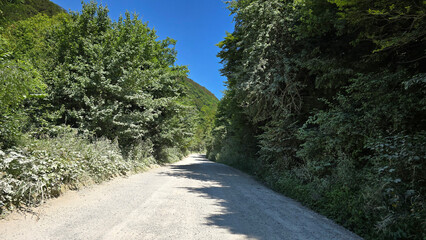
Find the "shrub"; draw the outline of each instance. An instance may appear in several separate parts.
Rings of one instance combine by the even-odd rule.
[[[140,143],[132,150],[127,158],[123,157],[117,143],[103,138],[90,141],[85,137],[78,135],[76,130],[68,128],[61,128],[56,137],[48,137],[40,139],[28,138],[25,147],[19,147],[0,152],[0,202],[1,212],[18,207],[35,205],[47,198],[59,196],[67,188],[76,189],[86,184],[97,183],[121,175],[125,175],[131,170],[135,171],[143,169],[156,162],[152,156],[152,145]]]

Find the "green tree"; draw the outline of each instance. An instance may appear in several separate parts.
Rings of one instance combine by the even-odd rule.
[[[14,54],[9,49],[9,42],[0,35],[0,85],[2,86],[0,90],[0,147],[6,148],[14,145],[19,139],[23,118],[25,118],[25,112],[22,108],[22,104],[24,100],[34,96],[42,92],[44,86],[37,71],[30,63],[20,60],[14,58]]]
[[[424,229],[424,223],[420,220],[425,214],[423,192],[424,160],[425,66],[425,5],[422,1],[316,0],[287,1],[277,0],[240,0],[229,2],[229,8],[235,19],[235,28],[218,46],[222,49],[218,55],[224,65],[221,73],[227,77],[228,90],[219,105],[213,132],[214,138],[209,147],[209,157],[247,170],[257,175],[278,190],[298,199],[365,237],[375,239],[421,239],[425,234],[415,229]]]
[[[66,124],[93,132],[98,136],[104,136],[110,139],[118,138],[120,146],[124,149],[130,148],[136,141],[153,141],[156,155],[159,156],[163,148],[171,148],[181,146],[177,134],[173,133],[171,121],[178,119],[175,115],[179,115],[184,109],[177,101],[182,91],[178,81],[186,75],[185,67],[174,66],[176,51],[168,46],[174,46],[175,41],[168,38],[159,42],[154,31],[150,29],[135,16],[131,17],[128,13],[116,22],[112,22],[108,16],[108,9],[93,3],[83,4],[83,9],[81,13],[71,13],[71,21],[64,21],[59,28],[48,40],[53,53],[51,57],[52,63],[47,69],[45,77],[50,89],[50,101],[56,110],[62,111],[62,116],[59,121]]]

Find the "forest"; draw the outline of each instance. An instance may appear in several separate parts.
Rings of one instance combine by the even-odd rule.
[[[276,191],[296,200],[366,239],[426,239],[426,27],[426,1],[420,0],[233,0],[225,1],[236,25],[217,46],[222,65],[221,74],[227,78],[225,94],[220,101],[205,88],[188,78],[188,67],[176,65],[176,41],[170,38],[160,40],[155,31],[135,15],[128,13],[116,20],[108,17],[108,8],[94,2],[84,3],[81,12],[68,12],[48,0],[0,0],[0,218],[11,211],[40,204],[44,199],[61,195],[65,191],[147,169],[153,165],[178,161],[189,153],[206,151],[210,160],[230,165],[252,175]]]
[[[97,183],[122,175],[147,169],[152,165],[174,162],[193,152],[204,152],[210,137],[218,100],[213,94],[187,77],[188,67],[176,65],[175,40],[168,38],[159,41],[157,33],[135,15],[128,13],[116,20],[109,19],[108,8],[93,2],[83,3],[82,12],[67,12],[55,4],[47,0],[0,0],[0,216],[14,210],[36,205],[48,198],[58,196],[68,189],[77,189],[88,184]]]
[[[223,65],[221,72],[227,79],[225,96],[220,101],[213,131],[213,139],[208,148],[209,159],[228,164],[254,175],[273,189],[301,202],[312,209],[332,219],[366,239],[426,239],[425,185],[426,173],[426,27],[426,2],[421,0],[234,0],[227,3],[235,22],[235,30],[218,44]]]

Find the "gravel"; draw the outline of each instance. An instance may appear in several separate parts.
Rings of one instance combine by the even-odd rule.
[[[263,239],[267,240],[280,239],[361,239],[361,238],[326,218],[304,207],[300,204],[265,187],[246,174],[225,165],[209,161],[201,155],[192,155],[182,161],[125,178],[118,178],[100,185],[93,186],[79,191],[71,191],[56,199],[49,200],[40,207],[32,210],[37,214],[15,213],[0,221],[0,240],[36,239],[171,239]]]

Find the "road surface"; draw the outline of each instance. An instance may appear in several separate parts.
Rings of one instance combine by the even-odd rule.
[[[42,240],[53,239],[109,239],[113,240],[124,239],[220,239],[263,239],[267,240],[278,239],[346,239],[360,239],[359,237],[322,216],[311,211],[292,200],[274,192],[260,184],[248,175],[230,167],[209,161],[200,155],[192,155],[182,161],[125,178],[120,178],[79,191],[71,191],[56,199],[49,200],[39,208],[34,209],[38,216],[31,214],[14,213],[5,220],[0,221],[0,240],[38,239]]]

